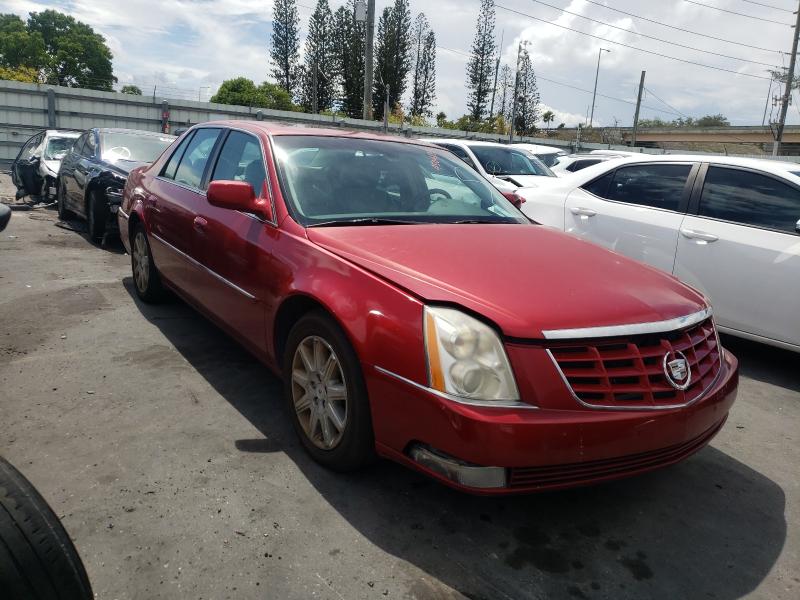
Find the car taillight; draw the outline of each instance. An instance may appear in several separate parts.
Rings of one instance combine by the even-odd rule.
[[[520,209],[522,204],[526,202],[525,198],[514,192],[502,192],[502,195],[513,204],[516,208]]]

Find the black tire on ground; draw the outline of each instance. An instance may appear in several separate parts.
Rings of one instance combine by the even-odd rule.
[[[81,560],[65,529],[47,503],[31,484],[8,462],[0,457],[0,588],[3,598],[41,600],[87,600],[93,598],[89,580]]]
[[[59,178],[57,186],[57,200],[58,216],[60,220],[65,221],[74,217],[74,213],[66,208],[66,183]]]
[[[374,437],[369,400],[361,369],[360,361],[345,334],[336,321],[323,311],[313,311],[302,317],[290,331],[285,348],[282,371],[285,397],[291,420],[302,443],[314,460],[330,469],[342,472],[356,470],[373,462],[376,458]],[[347,414],[344,430],[338,443],[333,449],[322,449],[315,445],[306,434],[294,405],[292,393],[292,375],[294,354],[301,342],[309,336],[316,336],[323,339],[334,351],[342,368],[347,395]]]
[[[146,303],[157,303],[163,300],[166,294],[157,269],[154,262],[144,226],[140,223],[136,223],[131,238],[131,263],[134,287],[138,297]]]
[[[105,234],[106,227],[106,223],[108,219],[108,205],[103,195],[95,190],[90,190],[87,197],[86,210],[89,235],[92,241],[97,242],[101,242]]]

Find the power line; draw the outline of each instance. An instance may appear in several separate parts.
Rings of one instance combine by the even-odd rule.
[[[752,0],[741,0],[741,1],[775,10],[789,13],[793,15],[793,10],[783,8],[768,4],[759,2]]]
[[[744,62],[771,67],[777,67],[773,64],[729,55],[687,45],[657,37],[621,27],[560,8],[539,0],[531,0],[531,1],[564,13],[578,17],[608,27],[664,43],[695,51]]]
[[[686,115],[665,101],[657,95],[651,90],[646,87],[644,89],[656,99],[666,106],[675,111],[679,114],[685,118],[688,118],[688,115]]]
[[[783,22],[773,20],[737,12],[702,3],[695,0],[683,0],[689,3],[714,10],[731,14],[738,16],[771,23],[791,27],[791,25]]]
[[[742,72],[676,57],[645,49],[606,38],[585,32],[552,22],[520,11],[496,4],[497,8],[553,26],[599,40],[638,51],[675,61],[742,76],[759,79],[768,80],[768,77]]]
[[[578,91],[584,92],[591,95],[594,91],[555,80],[536,74],[537,79]],[[467,52],[442,46],[437,44],[437,51],[441,50],[470,58],[472,55]],[[636,102],[604,94],[598,92],[597,96],[623,103],[635,106]],[[686,116],[681,113],[676,111],[669,111],[651,106],[643,105],[642,106],[654,111],[677,116]]]
[[[646,17],[611,7],[594,0],[583,0],[586,2],[608,10],[634,18],[675,30],[731,44],[768,52],[780,53],[780,50],[765,48],[733,40],[713,36],[709,34],[695,31],[672,25]]]

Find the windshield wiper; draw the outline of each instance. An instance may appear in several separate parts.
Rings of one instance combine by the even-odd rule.
[[[507,224],[516,223],[516,221],[507,220],[499,219],[463,219],[465,220],[460,220],[448,222],[448,224]]]
[[[334,220],[309,224],[308,227],[321,227],[344,226],[377,225],[415,225],[421,222],[396,219],[372,217],[360,218],[345,220]]]

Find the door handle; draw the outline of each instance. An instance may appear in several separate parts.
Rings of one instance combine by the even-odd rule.
[[[591,217],[597,215],[596,211],[587,208],[579,207],[569,207],[572,214],[580,216]]]
[[[207,220],[200,216],[196,216],[193,222],[193,225],[196,230],[200,232],[204,232],[208,224]]]
[[[681,228],[680,232],[685,238],[692,239],[709,243],[716,241],[719,239],[716,235],[700,231],[685,228]]]

